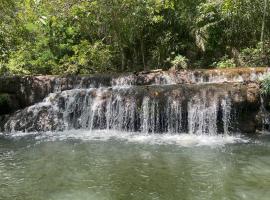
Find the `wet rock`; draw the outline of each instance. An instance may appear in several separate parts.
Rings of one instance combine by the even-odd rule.
[[[53,76],[18,76],[4,77],[0,77],[0,93],[4,93],[10,96],[12,101],[11,106],[12,104],[12,109],[10,109],[9,113],[15,111],[13,110],[21,109],[34,104],[41,101],[49,94],[53,92],[59,92],[76,88],[84,88],[104,86],[111,86],[111,80],[113,76],[109,76],[105,75],[100,76],[69,76],[65,77]]]
[[[259,103],[260,95],[260,87],[258,83],[249,83],[247,86],[247,101],[251,103]]]
[[[19,110],[19,105],[17,99],[15,95],[4,93],[0,93],[0,116],[3,115],[16,111],[18,108]]]
[[[238,115],[236,118],[236,126],[237,128],[235,130],[241,133],[248,134],[255,134],[257,130],[260,126],[261,125],[257,123],[257,115],[259,111],[258,110],[254,110],[245,108],[242,105],[242,109],[239,109],[238,112],[240,112],[236,115]]]

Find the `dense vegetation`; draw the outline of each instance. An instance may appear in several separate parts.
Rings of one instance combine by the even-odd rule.
[[[269,66],[270,48],[270,11],[269,0],[0,0],[0,73],[25,74],[55,74],[90,73],[110,71],[132,71],[174,67],[178,68],[197,67],[219,67],[250,66]]]
[[[261,81],[261,94],[266,95],[270,95],[270,74],[266,74]]]

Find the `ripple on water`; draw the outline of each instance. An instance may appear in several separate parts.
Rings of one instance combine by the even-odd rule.
[[[0,170],[1,174],[0,185],[0,199],[10,200],[17,199],[51,199],[55,200],[66,199],[78,200],[91,199],[97,200],[108,199],[112,200],[125,199],[137,200],[142,199],[167,199],[174,200],[185,199],[190,200],[245,199],[252,200],[257,199],[268,200],[270,183],[269,158],[270,153],[269,146],[269,140],[265,139],[259,143],[236,136],[210,136],[194,135],[144,134],[97,130],[92,132],[79,130],[53,133],[33,133],[29,134],[19,133],[0,140]]]
[[[62,141],[72,139],[86,141],[101,141],[116,140],[124,142],[135,143],[147,144],[154,145],[174,145],[186,147],[199,146],[222,146],[226,144],[239,143],[247,143],[250,141],[249,139],[239,135],[208,135],[182,134],[151,134],[137,133],[127,132],[112,130],[96,130],[92,131],[84,130],[69,130],[71,131],[59,132],[50,132],[40,133],[34,132],[30,133],[18,132],[11,135],[8,137],[14,138],[18,138],[28,136],[34,137],[37,141]]]

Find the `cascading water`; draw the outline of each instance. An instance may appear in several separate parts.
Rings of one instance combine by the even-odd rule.
[[[170,72],[160,71],[108,76],[108,75],[56,78],[49,78],[47,82],[47,90],[52,92],[41,102],[16,112],[5,119],[4,123],[0,124],[0,128],[5,132],[22,131],[30,132],[35,131],[59,131],[77,129],[93,130],[97,129],[149,133],[170,133],[174,134],[183,133],[209,135],[215,135],[221,133],[228,134],[232,131],[238,131],[239,126],[236,119],[232,120],[232,113],[240,113],[243,106],[253,106],[256,110],[258,106],[256,91],[259,91],[255,86],[251,84],[251,91],[248,87],[249,83],[263,76],[269,70],[263,69],[242,69],[242,71],[213,70],[205,71],[201,70],[195,71],[185,71]],[[241,117],[241,123],[249,123],[251,119],[251,124],[257,123],[254,121],[256,113],[250,108],[253,119],[247,117]],[[257,127],[251,127],[253,132]],[[36,92],[34,96],[38,96]]]
[[[201,98],[196,98],[190,102],[188,104],[188,123],[189,133],[203,134],[207,134],[214,135],[217,133],[217,119],[218,107],[217,103],[215,99],[212,101],[206,101],[206,97],[204,96]]]
[[[175,100],[169,97],[166,107],[167,107],[167,113],[166,113],[169,120],[167,121],[168,131],[168,132],[173,133],[178,133],[182,131],[183,131],[182,120],[182,106],[180,101],[179,100]]]
[[[222,131],[228,135],[230,120],[230,97],[225,95],[211,91],[213,89],[199,89],[189,96],[185,93],[190,89],[183,87],[179,89],[178,86],[171,87],[163,86],[149,86],[145,87],[139,87],[121,88],[117,87],[81,89],[75,89],[51,94],[42,102],[34,105],[28,108],[23,112],[19,112],[8,120],[5,126],[5,131],[16,131],[20,130],[27,131],[49,131],[56,130],[87,129],[91,130],[98,129],[109,129],[133,132],[154,133],[183,133],[213,135],[217,134],[218,130],[218,119],[221,112]]]
[[[231,114],[232,116],[231,109],[232,109],[231,100],[228,98],[226,98],[221,101],[222,111],[223,128],[223,130],[225,134],[229,134],[230,123],[231,119]]]

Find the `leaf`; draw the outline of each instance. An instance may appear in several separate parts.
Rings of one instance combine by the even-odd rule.
[[[45,20],[42,18],[40,18],[39,21],[44,25],[46,25],[47,24]]]
[[[36,24],[32,23],[27,23],[25,26],[26,29],[30,32],[36,32],[38,30],[38,26]]]

